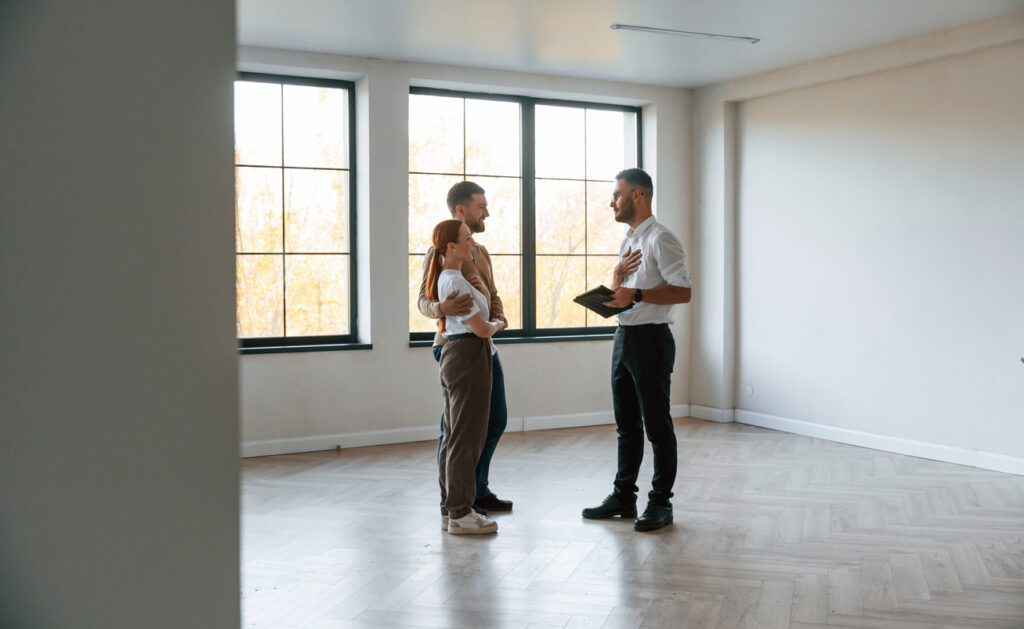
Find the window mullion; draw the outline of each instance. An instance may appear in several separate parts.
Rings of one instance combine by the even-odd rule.
[[[287,182],[285,165],[285,101],[284,97],[285,85],[282,83],[280,92],[281,134],[281,210],[282,238],[281,242],[282,252],[282,323],[283,337],[288,337],[287,326],[287,232]]]
[[[354,83],[348,91],[348,142],[349,146],[348,161],[349,211],[348,243],[349,267],[349,326],[348,335],[354,342],[358,342],[359,337],[358,332],[358,241],[357,217],[358,218],[356,169],[357,165],[356,152],[356,135],[354,122],[356,117],[355,88]]]
[[[521,137],[522,155],[522,273],[522,327],[524,335],[533,336],[536,332],[536,300],[535,219],[535,149],[534,100],[525,99],[522,103]]]

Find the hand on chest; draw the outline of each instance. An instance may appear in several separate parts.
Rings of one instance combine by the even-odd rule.
[[[625,279],[624,285],[644,288],[663,283],[661,274],[659,270],[656,258],[656,253],[649,244],[640,243],[634,245],[641,253],[639,265],[634,273]]]

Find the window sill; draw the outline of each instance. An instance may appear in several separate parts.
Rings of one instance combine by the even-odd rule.
[[[614,333],[601,333],[597,334],[581,334],[557,336],[542,336],[500,337],[494,338],[495,345],[508,344],[518,344],[564,342],[606,341],[614,339]],[[409,347],[430,347],[433,343],[432,339],[417,339],[409,341]]]
[[[366,343],[332,343],[330,344],[304,345],[278,346],[256,347],[239,347],[239,354],[243,355],[256,354],[283,353],[315,352],[334,351],[363,350],[373,350],[372,344]]]

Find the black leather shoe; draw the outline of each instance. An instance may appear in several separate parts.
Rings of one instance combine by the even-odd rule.
[[[511,512],[513,507],[513,501],[499,499],[495,494],[491,493],[487,497],[481,498],[477,498],[473,506],[476,509],[483,509],[487,512]]]
[[[631,500],[618,494],[614,493],[605,498],[601,505],[594,507],[582,509],[582,517],[589,519],[606,519],[618,516],[625,518],[635,518],[637,514],[635,501],[635,497]]]
[[[659,529],[673,522],[673,512],[671,503],[659,503],[649,502],[641,517],[634,524],[635,531],[651,531]]]

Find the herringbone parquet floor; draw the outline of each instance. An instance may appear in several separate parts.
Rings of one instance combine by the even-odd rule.
[[[242,550],[242,607],[245,627],[328,629],[402,627],[594,627],[792,628],[857,627],[879,629],[1024,628],[1024,478],[1015,476],[876,451],[742,425],[683,419],[676,421],[680,456],[673,526],[655,533],[635,533],[627,521],[583,521],[578,512],[608,494],[615,463],[615,434],[612,426],[505,434],[492,464],[492,489],[515,502],[515,513],[500,516],[497,536],[452,538],[440,529],[433,443],[428,442],[252,459],[243,461]],[[641,474],[641,491],[649,489],[650,451]]]

